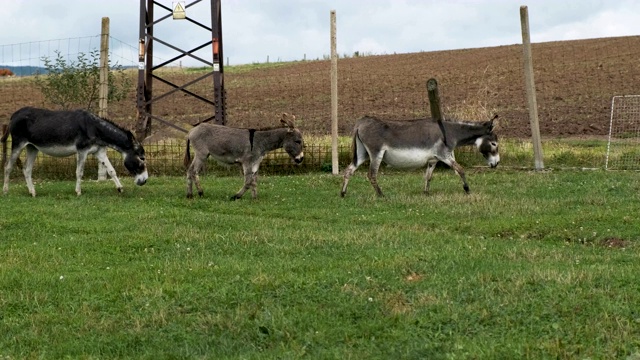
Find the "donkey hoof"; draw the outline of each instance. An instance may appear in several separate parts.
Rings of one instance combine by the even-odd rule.
[[[203,191],[199,191],[198,193],[199,197],[203,197]]]
[[[240,197],[236,195],[234,195],[230,197],[230,201],[235,201],[239,199],[240,199]]]
[[[346,194],[345,190],[344,192],[343,190],[340,194],[341,197],[344,198]]]
[[[122,193],[123,191],[123,189],[121,188],[117,188],[118,193]]]
[[[187,194],[186,197],[188,199],[192,199],[193,198],[193,194]]]
[[[470,193],[470,189],[468,185],[464,185],[464,190],[466,194],[469,194]]]

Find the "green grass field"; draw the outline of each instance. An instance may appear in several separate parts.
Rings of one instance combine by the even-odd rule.
[[[20,175],[0,202],[0,359],[47,358],[165,358],[258,359],[270,358],[357,359],[583,359],[640,358],[640,224],[640,176],[637,172],[565,171],[537,172],[470,168],[466,171],[472,194],[465,196],[459,178],[449,169],[436,170],[428,197],[422,193],[422,172],[386,172],[378,178],[386,197],[377,199],[361,168],[352,179],[346,198],[339,198],[341,178],[325,174],[260,177],[259,199],[226,200],[241,187],[241,177],[203,177],[205,198],[185,199],[185,180],[181,177],[152,177],[144,187],[136,187],[124,176],[125,193],[118,194],[111,182],[84,181],[82,197],[75,197],[73,181],[36,181],[37,198],[30,198]]]

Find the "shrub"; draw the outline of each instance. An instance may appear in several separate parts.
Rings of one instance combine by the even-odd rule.
[[[76,62],[66,60],[59,51],[55,51],[57,57],[53,60],[47,57],[42,58],[47,74],[36,74],[36,84],[40,89],[47,100],[63,109],[69,109],[73,107],[81,107],[90,111],[97,108],[99,99],[100,72],[99,61],[100,54],[98,50],[92,50],[88,57],[84,52],[79,54]],[[125,76],[124,69],[119,64],[112,67],[109,63],[108,82],[108,101],[119,101],[125,97],[131,86],[131,80]]]

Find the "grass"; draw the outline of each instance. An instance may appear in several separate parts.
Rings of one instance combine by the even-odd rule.
[[[0,199],[0,359],[43,358],[380,358],[622,358],[640,355],[639,236],[636,219],[640,190],[637,172],[551,171],[537,173],[497,169],[492,171],[468,170],[471,195],[465,195],[454,172],[436,170],[429,197],[422,194],[421,173],[383,173],[378,181],[388,197],[376,198],[361,169],[352,179],[347,197],[339,198],[340,178],[326,174],[261,177],[258,199],[226,200],[242,185],[240,177],[203,177],[205,198],[186,200],[184,179],[175,177],[154,177],[143,187],[136,187],[125,177],[125,192],[118,195],[110,182],[85,181],[81,198],[75,196],[73,181],[37,181],[38,198],[29,198],[22,179],[12,182],[9,194]]]
[[[275,61],[277,62],[259,63],[246,64],[227,66],[229,65],[224,65],[224,71],[229,74],[235,74],[246,73],[251,71],[291,66],[299,63],[299,61],[283,62]],[[213,69],[210,67],[197,67],[193,68],[186,68],[182,71],[189,73],[202,73],[209,72]]]

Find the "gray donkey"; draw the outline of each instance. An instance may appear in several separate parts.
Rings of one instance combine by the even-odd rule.
[[[440,124],[430,119],[422,119],[399,121],[386,121],[371,117],[364,117],[356,121],[353,134],[353,159],[350,165],[345,169],[341,195],[345,197],[349,180],[357,168],[367,160],[370,160],[368,176],[370,182],[379,196],[384,196],[377,182],[378,171],[382,162],[397,168],[419,168],[426,165],[425,182],[424,192],[428,194],[430,181],[436,164],[440,161],[451,167],[459,176],[463,183],[463,188],[466,193],[470,192],[463,168],[455,161],[454,150],[458,146],[475,145],[485,158],[488,165],[492,168],[496,167],[500,161],[498,142],[498,138],[494,131],[494,125],[495,115],[492,120],[483,122],[444,121]]]
[[[199,194],[203,196],[203,191],[198,174],[209,156],[223,164],[241,164],[245,180],[244,185],[230,200],[240,199],[247,190],[251,189],[253,198],[257,198],[257,181],[259,165],[267,153],[276,149],[283,148],[296,163],[302,163],[304,156],[303,150],[304,146],[302,134],[294,125],[295,116],[284,113],[280,121],[285,127],[262,129],[244,129],[206,123],[201,124],[193,128],[188,134],[184,163],[187,168],[187,198],[193,198],[192,187],[194,180]],[[191,161],[190,148],[192,142],[195,153],[193,161]]]

